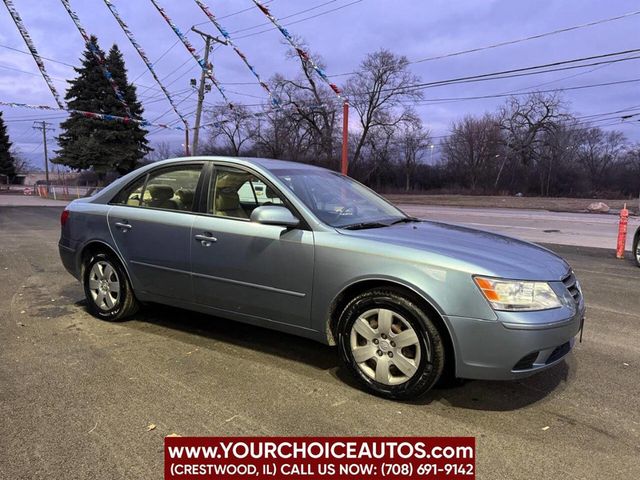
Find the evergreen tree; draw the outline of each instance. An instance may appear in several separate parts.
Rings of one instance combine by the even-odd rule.
[[[133,170],[150,149],[146,137],[147,131],[139,125],[84,117],[74,113],[60,125],[64,132],[57,138],[62,149],[56,151],[58,156],[51,161],[79,170],[92,168],[102,181],[108,172],[116,171],[121,174],[125,174]],[[65,97],[70,109],[123,116],[127,116],[124,106],[119,102],[109,83],[105,78],[97,61],[87,47],[83,54],[81,67],[75,69],[78,76],[71,81]],[[135,86],[128,83],[123,57],[115,43],[106,58],[108,68],[128,104],[133,118],[141,119],[143,111],[142,105],[137,99]],[[92,41],[97,47],[97,39],[92,36]]]
[[[16,173],[15,165],[15,161],[10,151],[12,144],[9,140],[9,135],[8,137],[6,126],[2,117],[3,113],[0,110],[0,175],[6,175],[12,180]]]

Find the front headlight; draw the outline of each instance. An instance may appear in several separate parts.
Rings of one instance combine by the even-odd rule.
[[[562,305],[561,301],[547,282],[505,280],[481,277],[474,277],[474,281],[484,296],[489,302],[494,310],[517,311],[523,311],[546,310],[561,307]]]

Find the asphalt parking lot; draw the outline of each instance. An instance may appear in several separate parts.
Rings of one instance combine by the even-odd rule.
[[[164,436],[173,433],[184,435],[384,435],[477,436],[477,478],[508,479],[553,478],[594,478],[637,479],[640,475],[640,270],[629,260],[616,260],[610,250],[565,246],[551,247],[571,262],[583,286],[588,309],[584,338],[567,360],[551,370],[518,382],[468,382],[454,388],[435,390],[419,402],[403,403],[385,401],[357,390],[339,364],[334,349],[292,336],[166,307],[148,307],[130,321],[116,324],[97,321],[85,311],[81,286],[61,267],[57,251],[59,208],[48,207],[0,207],[0,479],[159,478],[162,474]]]

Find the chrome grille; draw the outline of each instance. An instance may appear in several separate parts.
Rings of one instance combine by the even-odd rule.
[[[563,277],[562,281],[573,298],[576,304],[579,303],[582,295],[580,287],[575,275],[571,269],[567,275]]]

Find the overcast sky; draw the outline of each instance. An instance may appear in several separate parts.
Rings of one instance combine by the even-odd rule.
[[[490,45],[629,13],[640,9],[639,2],[631,0],[558,0],[534,1],[482,0],[332,0],[271,0],[269,8],[293,33],[304,37],[312,51],[322,56],[329,76],[353,71],[366,54],[382,47],[406,56],[411,61]],[[426,82],[499,71],[639,48],[640,14],[626,18],[568,32],[472,53],[412,64],[410,69]],[[177,96],[182,112],[191,113],[195,108],[196,96],[189,85],[189,79],[198,77],[199,67],[148,0],[113,0],[152,61],[165,84]],[[250,0],[221,1],[208,0],[208,5],[263,77],[268,78],[277,72],[292,78],[299,73],[297,62],[286,59],[282,37]],[[425,99],[498,94],[508,92],[563,88],[640,78],[640,60],[631,60],[607,65],[524,77],[425,89]],[[148,121],[171,122],[177,118],[142,62],[102,0],[70,1],[87,31],[97,35],[104,50],[116,41],[124,53],[130,81],[135,81]],[[59,0],[13,0],[42,57],[77,66],[83,47],[82,39]],[[5,7],[0,7],[0,101],[56,105],[32,58],[5,47],[27,50]],[[567,91],[562,95],[572,111],[581,117],[633,108],[626,113],[640,112],[640,81],[618,85]],[[218,47],[213,54],[215,73],[234,103],[260,103],[266,97],[240,59],[227,47]],[[38,165],[42,161],[41,134],[32,129],[33,120],[47,119],[57,128],[64,114],[2,107],[12,141]],[[434,137],[448,134],[450,123],[466,114],[493,111],[504,99],[425,102],[416,108]],[[192,0],[158,0],[184,33],[194,24],[212,33],[218,33]],[[623,122],[595,116],[596,124],[623,131],[631,141],[640,141],[640,115]],[[65,64],[44,60],[47,68],[62,96],[73,70]],[[177,150],[183,141],[179,132],[151,129],[150,142],[170,141]],[[198,49],[204,44],[199,36],[190,32],[188,37]],[[214,88],[205,101],[213,103],[221,100]],[[346,76],[333,78],[339,86]],[[60,129],[50,134],[52,141]]]

